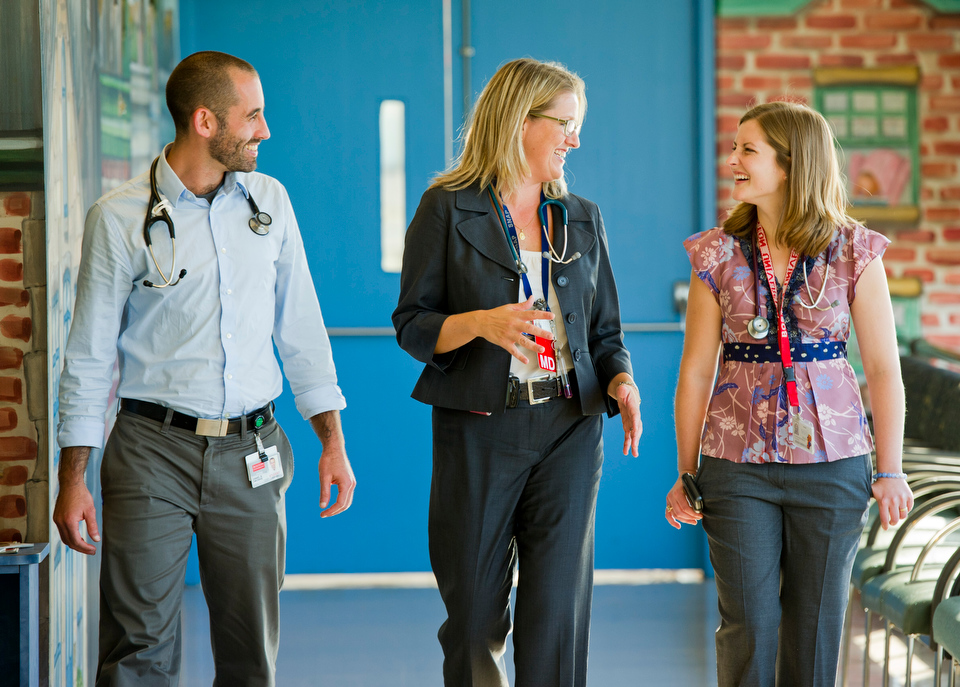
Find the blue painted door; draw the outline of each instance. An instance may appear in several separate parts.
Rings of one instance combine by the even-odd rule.
[[[645,425],[640,458],[623,458],[620,420],[607,421],[607,450],[597,523],[597,567],[700,567],[704,564],[699,531],[673,532],[662,518],[663,495],[675,477],[672,401],[682,339],[671,297],[673,281],[686,279],[690,270],[679,241],[708,223],[713,211],[709,180],[713,171],[712,112],[712,3],[703,0],[627,2],[554,0],[521,3],[493,0],[472,3],[472,92],[476,94],[501,62],[524,55],[564,62],[587,80],[589,108],[580,149],[569,156],[568,167],[573,191],[598,202],[605,216],[626,324],[664,323],[661,331],[631,331],[626,335],[642,393]],[[383,99],[400,99],[406,106],[406,201],[409,220],[430,177],[445,166],[442,0],[360,2],[265,0],[181,0],[182,55],[203,49],[223,50],[250,60],[261,74],[272,138],[261,146],[260,169],[285,183],[297,213],[328,328],[389,327],[399,287],[399,276],[381,271],[380,238],[378,111]],[[332,519],[319,520],[316,464],[320,445],[295,410],[288,391],[278,401],[278,415],[295,448],[298,473],[288,494],[288,573],[428,570],[426,523],[431,458],[429,409],[408,398],[421,367],[399,349],[392,336],[333,336],[334,355],[348,406],[342,415],[348,450],[360,483],[352,510]],[[452,3],[454,123],[462,121],[461,4]]]

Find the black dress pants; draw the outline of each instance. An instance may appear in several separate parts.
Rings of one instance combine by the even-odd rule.
[[[585,686],[593,578],[595,509],[602,464],[602,418],[582,415],[577,400],[558,399],[532,406],[525,402],[503,414],[488,416],[439,408],[433,408],[434,455],[429,517],[430,557],[448,615],[438,634],[444,653],[444,682],[447,687],[493,687],[507,684],[503,660],[506,638],[511,628],[510,595],[515,565],[520,564],[516,602],[514,648],[517,687],[581,687]]]

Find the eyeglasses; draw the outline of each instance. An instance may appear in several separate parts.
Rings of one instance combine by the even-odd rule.
[[[529,117],[541,118],[553,120],[560,123],[563,127],[563,134],[568,137],[575,133],[579,133],[581,127],[577,125],[576,121],[571,119],[567,120],[543,114],[530,113]]]

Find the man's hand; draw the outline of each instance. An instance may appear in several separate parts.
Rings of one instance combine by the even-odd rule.
[[[83,480],[84,475],[90,452],[90,447],[68,447],[61,450],[59,477],[60,488],[53,515],[53,519],[59,531],[61,540],[72,549],[87,555],[96,555],[97,548],[83,538],[78,525],[85,520],[89,537],[95,542],[100,542],[100,537],[96,517],[96,512],[93,499]]]
[[[356,485],[356,479],[345,451],[343,435],[338,411],[334,410],[313,416],[310,420],[312,426],[323,446],[318,466],[321,490],[319,507],[323,510],[320,517],[329,517],[343,512],[351,506]],[[332,485],[336,485],[338,490],[336,501],[327,509],[331,499]]]

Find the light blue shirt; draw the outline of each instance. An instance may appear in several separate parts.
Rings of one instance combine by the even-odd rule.
[[[106,194],[90,208],[86,219],[74,317],[65,353],[60,388],[58,441],[61,447],[82,446],[102,447],[114,362],[119,361],[118,397],[150,401],[196,417],[216,419],[234,418],[264,406],[282,393],[281,371],[272,347],[276,344],[299,411],[305,419],[318,413],[345,408],[314,285],[309,272],[299,228],[285,188],[273,178],[257,173],[228,173],[212,204],[188,191],[161,154],[156,177],[161,196],[169,200],[176,231],[176,274],[184,267],[188,273],[178,285],[160,289],[143,286],[144,279],[163,284],[142,234],[150,189],[148,172]],[[156,260],[166,276],[171,273],[172,245],[164,222],[157,222],[151,232]],[[268,235],[256,235],[247,225],[252,215],[247,193],[273,218]]]

